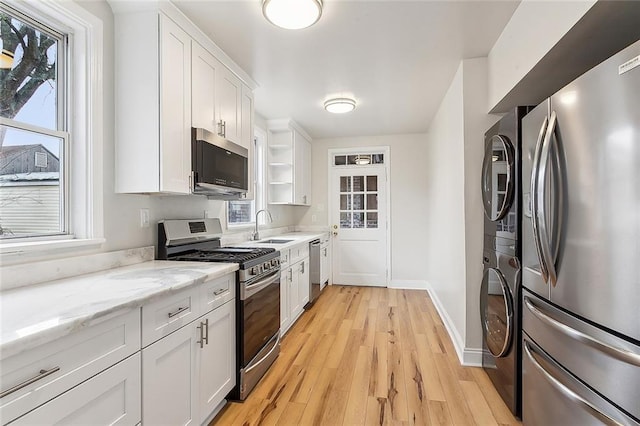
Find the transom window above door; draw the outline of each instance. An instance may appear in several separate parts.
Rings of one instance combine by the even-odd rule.
[[[366,166],[374,164],[384,164],[384,154],[380,153],[370,153],[353,154],[345,155],[335,155],[333,163],[334,166]]]
[[[340,176],[340,228],[378,228],[378,176],[374,175],[370,176],[363,175],[361,176]]]

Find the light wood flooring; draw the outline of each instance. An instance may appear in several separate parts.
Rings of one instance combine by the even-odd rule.
[[[312,308],[304,313],[283,339],[279,358],[244,403],[229,403],[213,421],[211,425],[410,425],[475,425],[518,424],[493,387],[488,377],[481,368],[461,367],[452,344],[439,316],[426,291],[342,286],[328,286]]]

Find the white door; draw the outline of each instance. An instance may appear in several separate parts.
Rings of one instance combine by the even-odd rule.
[[[385,166],[369,166],[339,167],[332,168],[331,201],[331,229],[333,237],[333,284],[354,285],[386,286],[388,282],[387,245],[387,183]]]

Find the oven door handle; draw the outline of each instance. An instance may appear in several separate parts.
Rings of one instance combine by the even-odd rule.
[[[240,296],[241,300],[245,300],[267,287],[275,282],[280,279],[280,270],[278,269],[275,273],[255,283],[245,286],[241,286],[241,294]]]

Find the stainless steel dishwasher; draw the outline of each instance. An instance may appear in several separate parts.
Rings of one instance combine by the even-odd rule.
[[[328,283],[328,250],[329,240],[328,236],[324,236],[319,239],[314,240],[309,243],[310,247],[310,297],[309,302],[304,308],[308,308],[313,305],[314,302]]]

